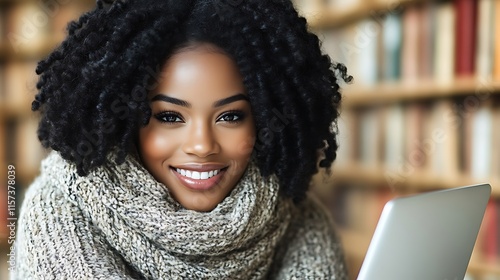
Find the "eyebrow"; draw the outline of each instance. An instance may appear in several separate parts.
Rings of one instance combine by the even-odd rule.
[[[179,99],[167,96],[163,94],[158,94],[152,98],[151,102],[160,101],[162,101],[188,108],[191,108],[191,104],[189,102]],[[242,100],[249,101],[249,98],[245,95],[241,93],[238,93],[238,94],[219,100],[213,103],[213,107],[215,108],[219,107],[238,101]]]
[[[162,101],[170,103],[184,107],[190,108],[191,106],[191,104],[186,101],[179,99],[167,96],[163,94],[158,94],[152,98],[151,102],[160,101]]]
[[[241,93],[234,95],[227,98],[222,99],[215,102],[214,101],[213,107],[215,108],[223,106],[234,102],[242,100],[249,101],[249,98],[245,95]]]

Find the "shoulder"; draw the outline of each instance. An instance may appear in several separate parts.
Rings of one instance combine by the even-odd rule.
[[[23,199],[19,217],[19,226],[18,231],[22,233],[29,233],[36,232],[37,234],[48,233],[58,230],[58,225],[64,225],[75,217],[79,215],[78,208],[68,200],[66,196],[58,186],[63,183],[60,179],[66,171],[57,168],[60,166],[49,166],[58,158],[54,155],[51,155],[42,162],[42,173],[27,189]]]
[[[77,209],[70,204],[64,197],[62,193],[42,175],[29,187],[23,200],[18,221],[18,225],[15,243],[16,251],[16,271],[12,274],[11,279],[39,279],[49,277],[55,275],[62,265],[67,265],[65,255],[76,249],[76,244],[71,244],[70,237],[74,232],[72,226],[77,218]]]
[[[312,279],[347,279],[347,272],[341,243],[330,215],[327,209],[323,206],[309,193],[307,198],[295,207],[292,220],[282,243],[278,249],[277,256],[277,260],[280,264],[279,275],[276,279]]]
[[[71,279],[75,277],[92,278],[102,271],[107,271],[111,268],[116,268],[116,271],[124,271],[124,265],[109,253],[113,251],[100,236],[97,230],[89,220],[85,218],[81,210],[61,189],[60,184],[64,184],[63,176],[73,176],[66,170],[59,170],[60,175],[42,168],[42,174],[30,185],[25,194],[18,219],[15,243],[15,270],[11,274],[11,279],[56,279],[60,278]],[[49,157],[44,164],[53,163],[54,158]],[[102,244],[97,250],[91,244]],[[61,166],[57,165],[48,167],[56,169]]]

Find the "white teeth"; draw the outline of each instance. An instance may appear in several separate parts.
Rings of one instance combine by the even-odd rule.
[[[198,180],[204,180],[212,177],[220,173],[220,170],[214,170],[207,172],[202,172],[186,170],[178,168],[176,168],[176,172],[182,175],[183,176]]]

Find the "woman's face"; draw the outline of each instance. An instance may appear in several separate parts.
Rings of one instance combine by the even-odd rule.
[[[232,59],[209,45],[202,45],[195,48],[186,49],[173,55],[164,66],[158,87],[150,93],[149,97],[152,111],[152,117],[148,125],[140,129],[139,137],[139,152],[144,165],[158,181],[166,185],[173,197],[186,209],[201,211],[211,211],[231,192],[243,174],[250,159],[255,139],[255,127],[251,109],[239,71]]]

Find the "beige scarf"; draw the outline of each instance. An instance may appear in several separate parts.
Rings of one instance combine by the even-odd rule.
[[[45,168],[60,180],[59,185],[64,193],[81,209],[85,218],[98,228],[104,238],[131,267],[143,277],[157,279],[264,279],[270,270],[277,245],[285,233],[290,221],[291,202],[278,195],[279,187],[276,177],[263,178],[254,164],[250,164],[241,180],[228,197],[211,212],[202,213],[184,209],[171,197],[165,186],[157,182],[134,157],[129,156],[124,164],[119,166],[108,164],[95,170],[85,177],[76,176],[76,170],[74,166],[67,163],[54,153],[45,161]],[[93,246],[99,245],[93,242]]]

